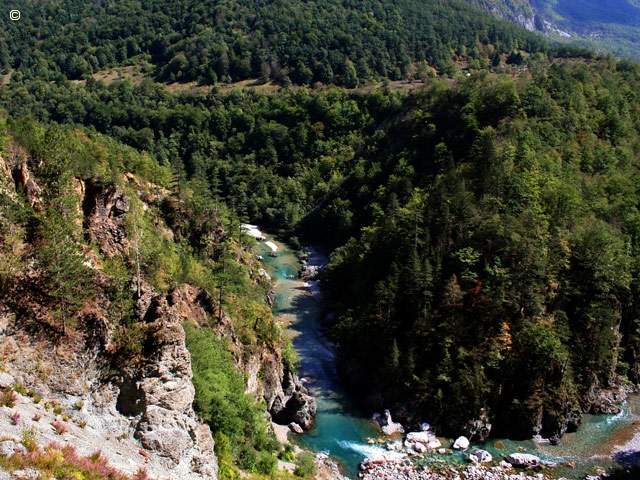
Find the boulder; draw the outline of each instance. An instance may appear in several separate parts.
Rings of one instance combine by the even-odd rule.
[[[540,466],[540,458],[534,455],[525,453],[514,453],[507,456],[506,459],[513,466],[526,468]]]
[[[189,433],[189,429],[185,422],[185,418],[181,413],[154,406],[149,406],[146,410],[145,415],[138,426],[135,437],[139,439],[143,447],[148,450],[153,451],[162,456],[171,458],[176,464],[179,463],[184,452],[193,446],[193,441]]]
[[[427,431],[421,431],[419,432],[412,432],[408,433],[405,440],[409,443],[422,443],[426,445],[435,439],[435,435],[431,432]]]
[[[440,448],[442,445],[440,441],[436,438],[433,438],[427,445],[428,448],[434,450]]]
[[[453,445],[453,448],[457,450],[462,450],[467,449],[470,445],[470,443],[468,439],[464,436],[459,436],[455,441]]]
[[[375,413],[372,418],[374,422],[378,424],[381,428],[384,434],[389,436],[398,433],[404,433],[404,429],[401,424],[393,421],[389,410],[387,408],[383,413],[385,414]]]
[[[297,434],[303,434],[304,432],[301,426],[298,424],[294,422],[291,422],[288,426],[288,428],[292,431]]]
[[[312,428],[317,410],[317,406],[314,398],[304,393],[297,391],[292,396],[286,404],[286,408],[291,415],[294,422],[300,425],[303,429],[308,430]]]
[[[477,449],[470,453],[468,457],[469,461],[475,464],[488,463],[493,461],[493,458],[491,454],[485,450]]]
[[[415,444],[413,448],[417,453],[424,453],[427,451],[427,447],[423,444],[418,442],[418,443]]]

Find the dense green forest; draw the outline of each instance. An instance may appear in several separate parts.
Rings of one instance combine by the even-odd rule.
[[[638,164],[640,106],[637,95],[640,70],[635,63],[606,61],[561,61],[531,69],[530,75],[514,79],[478,73],[450,87],[438,81],[414,97],[410,114],[385,132],[388,157],[369,157],[355,166],[328,204],[343,206],[343,218],[356,228],[345,230],[326,273],[327,283],[336,296],[339,315],[332,332],[342,348],[346,377],[367,394],[370,407],[409,401],[425,415],[451,432],[470,429],[468,420],[489,419],[496,434],[523,438],[538,433],[556,440],[579,422],[581,412],[601,411],[600,390],[638,382],[638,242],[640,231]],[[331,208],[325,206],[315,214],[321,218]]]
[[[61,2],[29,2],[20,6],[22,16],[19,21],[10,21],[7,15],[0,16],[0,70],[3,74],[12,71],[15,79],[51,81],[86,78],[99,71],[122,65],[141,65],[154,79],[165,82],[196,81],[206,85],[249,78],[299,84],[336,83],[350,88],[369,80],[408,78],[429,66],[441,69],[459,56],[487,57],[494,50],[500,55],[520,48],[530,52],[544,51],[547,47],[542,37],[493,18],[458,1],[406,0],[394,2],[377,0],[357,1],[322,0],[314,2],[248,0],[237,2],[222,0],[190,1],[102,2],[65,0]],[[479,46],[492,46],[488,52],[479,52]],[[0,5],[7,12],[11,6],[4,0]]]

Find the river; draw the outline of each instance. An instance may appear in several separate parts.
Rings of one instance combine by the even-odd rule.
[[[316,399],[318,407],[315,427],[301,436],[288,437],[300,446],[314,451],[327,453],[343,467],[346,476],[357,478],[357,466],[363,459],[381,449],[381,446],[367,444],[366,438],[381,438],[381,431],[349,402],[336,371],[335,351],[322,332],[322,298],[317,283],[300,281],[297,276],[300,265],[292,250],[284,243],[273,240],[278,249],[278,257],[267,256],[272,251],[263,243],[259,244],[259,252],[264,255],[264,264],[274,283],[276,294],[274,313],[276,318],[286,329],[300,358],[299,376]],[[595,475],[600,468],[607,470],[614,464],[609,457],[616,445],[622,445],[629,441],[638,430],[637,424],[640,419],[640,396],[636,395],[631,397],[619,415],[586,415],[578,432],[565,435],[559,445],[537,444],[532,441],[513,441],[506,439],[491,439],[487,444],[477,446],[487,450],[496,458],[517,451],[525,451],[539,456],[543,462],[557,464],[557,468],[546,469],[545,474],[552,478],[564,477],[570,480],[583,478],[585,474]],[[445,456],[433,453],[422,461],[426,464],[430,463],[465,464],[461,453]],[[309,263],[324,264],[327,258],[315,250]],[[442,439],[444,446],[450,446],[453,439]],[[568,462],[576,463],[575,468],[564,465]],[[495,448],[501,446],[500,440],[506,449]]]

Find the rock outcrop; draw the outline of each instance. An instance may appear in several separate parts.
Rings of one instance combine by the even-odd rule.
[[[144,448],[159,455],[183,470],[189,465],[195,465],[198,472],[210,476],[216,476],[217,463],[213,450],[213,441],[208,426],[199,423],[192,408],[195,392],[191,380],[193,376],[189,353],[185,344],[185,335],[181,323],[185,318],[205,316],[203,308],[193,301],[201,293],[198,289],[185,285],[165,295],[158,295],[152,299],[144,316],[145,324],[145,340],[144,344],[145,362],[141,367],[129,371],[122,378],[116,405],[123,414],[135,416],[134,436]]]
[[[389,436],[398,433],[404,433],[404,429],[402,425],[398,422],[393,422],[390,411],[386,409],[383,414],[375,413],[372,418],[373,421],[380,426],[384,434]]]
[[[101,253],[110,258],[122,253],[125,246],[125,232],[123,223],[126,213],[129,209],[129,196],[119,187],[105,185],[87,179],[84,186],[84,194],[82,204],[84,216],[84,225],[91,243],[97,245]]]

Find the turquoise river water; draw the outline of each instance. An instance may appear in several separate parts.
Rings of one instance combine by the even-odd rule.
[[[259,252],[264,255],[264,264],[275,285],[276,295],[274,312],[277,320],[285,326],[300,359],[299,376],[316,399],[318,407],[315,428],[299,436],[289,435],[290,440],[313,451],[329,453],[343,468],[346,476],[356,478],[360,461],[384,447],[367,443],[366,438],[378,439],[382,436],[381,431],[349,402],[336,371],[336,364],[333,346],[324,337],[321,327],[323,311],[321,293],[316,282],[304,282],[296,278],[300,265],[292,250],[284,243],[274,241],[279,247],[277,258],[268,256],[269,248],[259,243]],[[570,480],[583,478],[585,474],[595,475],[599,468],[607,469],[613,466],[610,456],[615,446],[626,444],[640,428],[640,396],[633,396],[620,414],[598,416],[586,415],[578,432],[565,435],[559,445],[537,444],[532,441],[512,441],[507,439],[491,439],[485,444],[476,446],[486,449],[496,458],[523,449],[540,457],[543,461],[558,467],[545,469],[545,473],[552,478],[564,477]],[[424,459],[424,463],[445,465],[464,464],[463,454],[443,455],[435,454]],[[311,263],[326,263],[326,258],[314,252]],[[443,446],[450,447],[453,439],[441,439]],[[499,440],[507,447],[499,450],[493,445]],[[568,462],[576,463],[575,468],[564,465]]]

